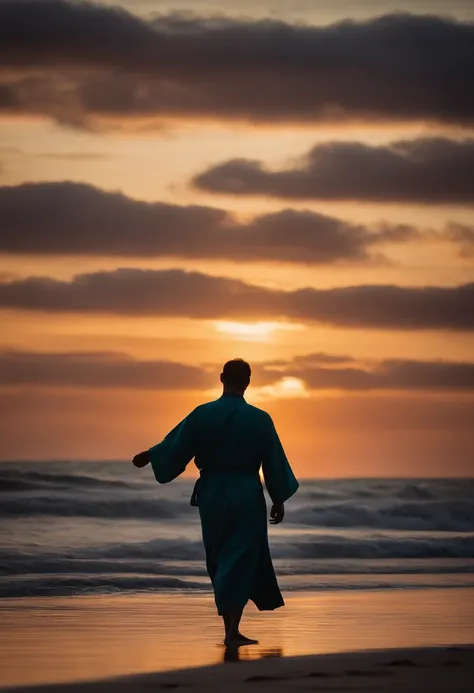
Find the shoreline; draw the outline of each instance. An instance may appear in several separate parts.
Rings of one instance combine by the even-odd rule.
[[[6,693],[107,693],[148,693],[153,690],[166,689],[184,690],[190,687],[218,693],[223,690],[238,693],[251,690],[260,693],[268,693],[275,690],[288,692],[304,690],[333,691],[378,691],[390,693],[441,693],[448,691],[459,693],[471,693],[474,683],[474,646],[455,645],[432,648],[404,648],[357,651],[296,657],[267,657],[259,660],[235,662],[231,660],[226,664],[113,678],[103,680],[61,684],[51,684],[0,689]]]
[[[152,674],[217,665],[228,658],[222,643],[223,631],[211,595],[173,594],[138,595],[119,594],[107,596],[49,597],[0,600],[0,687],[52,685]],[[418,590],[284,593],[286,607],[272,612],[259,612],[251,605],[245,610],[242,627],[243,633],[260,641],[259,645],[240,649],[241,659],[275,659],[356,651],[441,647],[450,642],[469,647],[474,642],[474,604],[472,588]]]

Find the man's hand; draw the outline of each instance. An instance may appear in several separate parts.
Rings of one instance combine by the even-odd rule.
[[[136,455],[135,455],[132,461],[133,465],[138,468],[142,468],[146,466],[150,461],[148,453],[148,451],[144,451],[140,453]]]
[[[277,524],[281,523],[284,518],[285,514],[284,504],[274,504],[271,509],[270,516],[270,524]]]

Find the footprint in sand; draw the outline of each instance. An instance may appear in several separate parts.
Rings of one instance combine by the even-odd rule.
[[[348,670],[343,673],[348,676],[372,677],[380,677],[387,676],[391,675],[390,672],[381,671],[365,670]]]
[[[408,659],[400,659],[398,660],[393,660],[393,661],[386,664],[386,666],[399,667],[416,667],[420,665],[418,664],[412,660]]]
[[[278,677],[266,675],[254,675],[256,676],[252,676],[245,679],[245,682],[268,682],[273,681],[273,682],[289,680],[290,677]]]

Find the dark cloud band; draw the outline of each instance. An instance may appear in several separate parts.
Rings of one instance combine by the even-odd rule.
[[[390,15],[359,23],[348,21],[324,27],[285,24],[277,20],[241,21],[224,17],[211,19],[171,15],[147,22],[123,10],[88,3],[63,0],[3,0],[0,4],[0,64],[9,70],[0,87],[0,108],[7,112],[39,113],[73,125],[87,125],[89,120],[102,117],[132,118],[138,116],[214,117],[265,122],[304,122],[358,120],[433,121],[466,125],[474,122],[474,25],[434,16]]]
[[[170,361],[140,361],[119,353],[46,353],[3,351],[0,355],[0,387],[21,385],[50,387],[73,387],[106,389],[179,390],[201,391],[217,386],[220,366],[208,367],[192,366]],[[258,386],[271,385],[286,377],[296,377],[302,380],[309,390],[340,390],[359,391],[382,390],[405,390],[474,391],[474,363],[437,361],[387,360],[366,366],[354,363],[351,367],[327,366],[324,362],[331,363],[331,354],[317,354],[313,360],[310,355],[280,364],[276,371],[271,364],[261,363],[253,364],[252,384]]]
[[[359,391],[366,390],[445,390],[474,391],[474,363],[439,361],[423,361],[400,359],[383,361],[366,365],[353,362],[347,366],[328,367],[320,362],[319,354],[313,359],[309,356],[297,358],[279,367],[278,371],[272,371],[270,367],[266,367],[266,377],[276,380],[279,373],[288,376],[300,378],[310,390],[335,389]]]
[[[407,225],[382,224],[372,228],[351,224],[340,219],[306,211],[285,210],[257,217],[245,224],[239,222],[224,210],[210,207],[177,205],[137,201],[117,193],[106,192],[84,184],[61,182],[30,184],[0,188],[0,252],[15,254],[55,255],[111,255],[125,257],[151,257],[215,258],[240,262],[272,261],[314,264],[331,264],[339,261],[373,262],[372,247],[383,243],[404,242],[420,236],[416,229]]]
[[[329,289],[306,288],[293,291],[286,291],[249,284],[239,280],[180,270],[160,270],[119,269],[114,271],[78,275],[69,281],[37,277],[0,282],[0,307],[11,309],[114,314],[137,316],[187,317],[194,319],[284,319],[305,323],[313,322],[349,328],[367,328],[409,330],[431,329],[474,330],[474,283],[453,287],[404,287],[388,285],[366,285]]]
[[[232,160],[214,166],[194,178],[194,186],[208,191],[241,195],[261,195],[287,199],[348,200],[426,204],[474,205],[474,139],[456,140],[441,138],[430,139],[426,138],[393,143],[389,145],[375,146],[354,142],[332,142],[315,146],[297,166],[270,172],[261,162],[240,159]]]
[[[170,361],[140,361],[125,355],[113,352],[91,353],[46,353],[3,351],[0,355],[0,386],[31,385],[55,387],[120,388],[129,389],[178,390],[182,389],[199,390],[209,388],[214,382],[207,371],[201,368]]]

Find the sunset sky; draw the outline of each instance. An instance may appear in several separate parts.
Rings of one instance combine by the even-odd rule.
[[[471,0],[275,0],[259,3],[248,0],[112,0],[96,4],[58,0],[0,0],[0,458],[5,460],[126,459],[157,442],[196,405],[219,395],[219,372],[224,360],[238,356],[250,361],[254,373],[247,400],[271,412],[298,476],[470,476],[474,475],[474,6]]]

